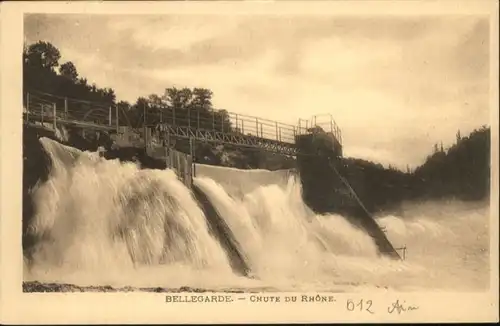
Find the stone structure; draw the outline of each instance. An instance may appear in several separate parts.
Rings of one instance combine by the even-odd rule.
[[[401,258],[383,232],[348,183],[342,176],[342,147],[339,141],[329,133],[315,129],[306,134],[296,136],[296,145],[300,154],[297,158],[297,164],[301,180],[304,202],[314,211],[319,214],[336,213],[344,215],[353,224],[365,230],[374,240],[380,252],[394,258]]]

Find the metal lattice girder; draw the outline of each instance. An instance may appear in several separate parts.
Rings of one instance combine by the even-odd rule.
[[[206,142],[212,142],[226,144],[230,144],[245,147],[259,148],[267,151],[279,153],[287,155],[297,155],[297,150],[294,144],[248,135],[233,133],[225,133],[213,130],[203,130],[182,126],[162,125],[171,137],[186,139],[192,138],[199,141]]]

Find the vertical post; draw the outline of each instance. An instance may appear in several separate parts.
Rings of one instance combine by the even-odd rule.
[[[56,122],[57,118],[56,113],[56,103],[53,103],[53,124],[54,130],[58,130],[56,129],[57,125]]]
[[[279,141],[281,141],[281,126],[279,129]]]
[[[241,133],[244,134],[244,120],[242,120],[242,128]]]
[[[239,126],[238,125],[238,114],[234,115],[236,116],[236,131],[237,131]]]
[[[110,127],[112,124],[112,108],[113,107],[109,106],[108,113],[108,121],[109,119],[108,123]]]
[[[303,120],[299,118],[299,123],[298,130],[299,128],[298,132],[301,133],[301,120]]]
[[[262,123],[260,125],[261,138],[264,138],[263,134],[263,130]]]
[[[68,101],[66,97],[64,99],[64,116],[67,120],[68,114]]]
[[[118,105],[115,105],[115,111],[116,121],[115,123],[116,127],[116,131],[118,135],[119,129],[119,110]]]
[[[194,140],[191,136],[189,139],[190,148],[191,164],[190,169],[191,167],[190,176],[191,180],[190,181],[190,185],[191,185],[193,181],[193,177],[195,172],[194,170],[195,162],[195,145]]]
[[[279,123],[275,122],[276,128],[276,140],[278,140],[278,124]]]
[[[256,126],[256,132],[258,138],[259,136],[259,131],[258,124],[258,120],[259,119],[255,118]]]

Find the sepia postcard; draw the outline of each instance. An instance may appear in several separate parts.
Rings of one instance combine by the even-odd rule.
[[[205,323],[499,322],[498,281],[498,1],[140,1],[8,2],[1,3],[1,283],[0,322],[5,323]]]

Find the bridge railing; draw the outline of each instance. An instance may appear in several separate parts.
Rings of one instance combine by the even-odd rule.
[[[124,113],[119,111],[116,105],[103,103],[86,101],[65,97],[58,96],[41,92],[31,91],[24,94],[24,119],[28,121],[35,120],[43,123],[56,120],[68,122],[84,122],[98,125],[118,128],[119,125],[126,125],[128,120]]]
[[[231,133],[268,139],[284,143],[294,144],[297,130],[296,126],[291,125],[257,117],[229,112],[222,110],[209,110],[202,108],[177,109],[173,108],[165,108],[158,110],[148,110],[147,114],[150,127],[159,124],[167,124],[171,126],[179,126],[202,130],[213,131],[231,134]],[[154,124],[150,123],[154,120]]]
[[[308,120],[300,119],[297,126],[278,122],[253,116],[212,109],[191,107],[179,109],[164,106],[159,108],[153,108],[143,107],[141,121],[150,127],[165,124],[203,130],[257,137],[282,143],[294,144],[296,135],[311,133],[310,127],[321,127],[324,131],[332,133],[341,144],[342,140],[341,132],[331,115],[317,115]],[[59,96],[38,91],[29,91],[24,93],[24,119],[28,121],[32,120],[55,123],[62,120],[68,123],[79,122],[120,130],[120,126],[132,127],[126,112],[114,104],[94,102]]]
[[[312,116],[310,120],[304,119],[299,119],[297,130],[297,134],[301,135],[302,134],[306,134],[311,133],[311,129],[317,128],[318,127],[325,132],[330,133],[336,138],[340,145],[342,145],[342,134],[341,130],[333,118],[332,114],[320,114]]]

